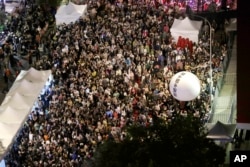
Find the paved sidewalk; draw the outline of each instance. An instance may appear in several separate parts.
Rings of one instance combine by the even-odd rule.
[[[222,82],[222,86],[221,91],[220,91],[218,96],[215,100],[215,108],[212,120],[214,123],[218,121],[220,121],[224,123],[234,123],[236,122],[231,122],[230,118],[231,114],[231,108],[232,104],[235,99],[237,87],[236,88],[237,82],[236,78],[237,66],[237,39],[236,41],[237,37],[236,35],[235,38],[232,50],[232,55],[229,61],[228,67],[224,75],[224,78]],[[234,120],[234,115],[232,120]],[[233,113],[236,114],[236,112]]]
[[[237,92],[237,81],[236,77],[237,71],[237,36],[235,36],[235,37],[232,50],[232,55],[229,61],[228,67],[225,74],[222,87],[217,99],[217,103],[215,107],[215,110],[212,121],[214,123],[218,121],[220,121],[224,123],[235,123],[237,111],[235,111],[233,116],[231,120],[230,121],[231,110],[231,106]],[[226,151],[225,166],[229,166],[230,158],[230,151],[232,150],[236,150],[235,145],[231,143],[226,143],[225,145]],[[248,148],[248,150],[250,145],[248,141],[241,146],[240,151]]]

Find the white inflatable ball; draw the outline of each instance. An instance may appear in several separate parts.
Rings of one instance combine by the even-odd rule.
[[[194,99],[200,94],[201,88],[201,83],[197,76],[190,72],[185,71],[181,71],[181,72],[176,73],[171,79],[169,86],[170,92],[174,98],[180,101],[190,101]]]

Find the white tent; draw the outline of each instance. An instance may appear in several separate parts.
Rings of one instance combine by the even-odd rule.
[[[0,108],[0,123],[19,123],[19,124],[23,122],[23,121],[29,113],[29,112],[27,109],[26,111],[22,109],[17,109],[10,106],[9,105],[6,109]],[[27,107],[28,109],[31,107]]]
[[[202,21],[196,21],[190,20],[187,16],[186,18],[182,20],[178,19],[174,19],[173,25],[171,26],[170,30],[171,34],[175,41],[177,41],[179,37],[180,36],[184,38],[188,38],[192,41],[198,43],[198,37],[201,29],[202,23]]]
[[[3,160],[1,161],[0,162],[0,167],[5,167],[5,161]]]
[[[231,20],[230,18],[229,25],[226,26],[225,29],[226,32],[233,31],[237,31],[237,18],[232,18]]]
[[[33,100],[32,100],[34,97],[29,98],[29,97],[22,96],[22,95],[16,92],[14,95],[10,96],[11,95],[6,95],[6,96],[1,105],[0,108],[3,108],[4,112],[6,112],[6,108],[9,106],[13,107],[14,108],[19,110],[21,109],[25,109],[30,107],[30,102],[31,104]],[[1,116],[0,119],[1,121]]]
[[[5,123],[0,122],[0,125],[1,135],[2,133],[5,134],[0,136],[1,143],[2,141],[3,146],[8,145],[6,146],[10,145],[13,139],[13,135],[14,137],[17,132],[19,128],[19,124]]]
[[[40,87],[40,83],[31,82],[27,80],[22,80],[21,82],[17,82],[15,86],[14,84],[10,90],[9,89],[8,95],[12,96],[17,92],[19,92],[21,94],[25,94],[27,96],[35,96],[33,95],[38,93],[36,92],[41,90],[37,89]],[[30,94],[26,94],[29,92],[30,92]],[[37,93],[34,93],[35,92]]]
[[[51,70],[39,71],[33,68],[28,69],[30,70],[25,71],[21,71],[21,72],[16,79],[9,91],[6,95],[0,107],[0,162],[3,157],[8,150],[14,140],[17,133],[22,126],[31,110],[40,93],[44,87],[47,81],[51,74]]]
[[[56,25],[64,24],[62,23],[68,24],[72,22],[75,23],[73,22],[77,21],[82,15],[83,17],[87,9],[87,5],[77,5],[71,2],[70,2],[66,5],[62,5],[59,7],[55,16],[56,18]]]
[[[4,0],[5,7],[5,11],[8,13],[13,13],[16,9],[17,8],[21,7],[20,6],[20,4],[21,0],[10,1]]]

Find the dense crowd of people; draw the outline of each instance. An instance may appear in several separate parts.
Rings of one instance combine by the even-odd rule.
[[[167,9],[160,6],[155,7],[149,4],[149,1],[136,1],[130,0],[125,2],[117,1],[99,0],[101,1],[89,1],[86,15],[74,23],[59,25],[49,33],[44,32],[55,20],[52,13],[36,5],[17,11],[17,15],[11,19],[9,29],[27,39],[20,43],[20,51],[25,59],[30,60],[30,65],[39,70],[52,69],[53,80],[47,90],[39,98],[5,159],[7,165],[12,166],[89,166],[98,145],[109,138],[120,142],[126,135],[126,126],[134,124],[149,126],[153,123],[152,117],[154,115],[171,122],[177,113],[184,115],[191,114],[206,122],[211,110],[210,81],[209,36],[205,25],[198,43],[193,42],[181,36],[178,42],[171,37],[170,29],[175,18],[184,18],[186,14],[176,12],[171,5]],[[180,102],[174,99],[169,91],[169,83],[173,75],[181,71],[189,71],[197,75],[201,82],[201,93],[195,100],[187,102]],[[222,74],[222,62],[227,53],[227,45],[213,40],[213,55],[212,62],[214,86]],[[10,57],[14,52],[5,45],[2,49],[6,57]],[[10,41],[10,48],[14,48]],[[213,91],[217,88],[213,87]]]

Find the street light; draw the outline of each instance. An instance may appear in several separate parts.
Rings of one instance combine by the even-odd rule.
[[[204,17],[197,15],[192,14],[191,16],[198,17],[196,18],[201,18],[203,20],[208,23],[209,27],[209,36],[210,40],[209,43],[210,47],[209,51],[210,61],[209,59],[210,64],[209,62],[210,66],[210,81],[211,79],[210,84],[210,106],[212,111],[212,106],[213,100],[212,102],[213,96],[213,76],[212,61],[212,27],[210,22]]]

